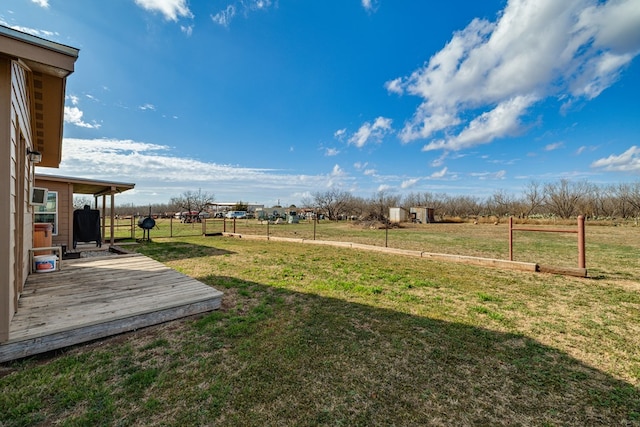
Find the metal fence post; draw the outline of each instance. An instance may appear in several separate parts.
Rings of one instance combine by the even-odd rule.
[[[387,220],[385,227],[385,247],[388,247],[388,234],[389,224]]]

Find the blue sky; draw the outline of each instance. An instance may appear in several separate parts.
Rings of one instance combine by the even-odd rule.
[[[211,191],[218,202],[235,202],[297,204],[313,193],[338,188],[366,198],[381,190],[398,195],[424,192],[488,196],[499,190],[517,194],[531,181],[584,180],[601,185],[640,181],[640,0],[451,0],[444,2],[389,0],[108,0],[4,0],[0,6],[0,24],[81,49],[75,72],[68,78],[62,163],[59,169],[38,168],[38,172],[136,183],[136,189],[118,196],[118,203],[163,203],[187,190]]]

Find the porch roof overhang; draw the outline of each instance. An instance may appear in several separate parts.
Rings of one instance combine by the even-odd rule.
[[[43,174],[36,174],[35,178],[40,181],[45,181],[61,183],[72,184],[74,194],[89,194],[94,196],[98,196],[116,194],[135,188],[135,183],[127,183],[87,179]]]
[[[42,153],[42,160],[38,165],[45,167],[58,167],[61,161],[65,93],[66,79],[74,70],[74,66],[79,54],[78,49],[50,41],[0,25],[0,54],[16,61],[24,68],[30,71],[30,79],[29,84],[32,95],[30,102],[30,107],[32,111],[32,131],[33,149]]]

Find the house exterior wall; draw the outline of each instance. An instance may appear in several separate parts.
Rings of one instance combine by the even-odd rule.
[[[16,61],[0,57],[0,130],[0,155],[2,167],[0,167],[0,200],[9,201],[2,204],[0,222],[0,342],[8,341],[9,324],[17,309],[17,301],[28,275],[28,251],[31,247],[32,239],[32,217],[28,202],[28,193],[31,183],[31,165],[25,160],[27,147],[32,147],[28,72]]]
[[[17,309],[18,298],[22,292],[30,268],[29,263],[28,251],[32,246],[32,211],[29,204],[29,190],[33,180],[33,167],[26,158],[27,147],[33,147],[31,117],[29,111],[30,98],[29,91],[29,72],[16,61],[12,61],[12,120],[11,133],[12,145],[15,149],[15,159],[14,164],[16,168],[15,181],[15,239],[15,260],[14,264],[15,272],[14,313]]]
[[[0,196],[0,200],[9,200],[9,203],[0,203],[0,342],[6,341],[8,337],[8,326],[14,312],[13,303],[14,263],[13,246],[14,232],[13,221],[14,215],[11,201],[16,178],[12,175],[11,164],[14,160],[13,150],[11,139],[11,66],[10,60],[0,57]]]
[[[56,191],[58,194],[57,206],[58,224],[57,234],[53,236],[52,241],[53,245],[66,245],[68,249],[72,249],[73,237],[73,184],[70,183],[56,182],[45,180],[41,180],[36,177],[35,182],[35,186],[40,187],[44,187],[51,191]]]
[[[42,155],[41,166],[58,167],[62,144],[62,124],[64,101],[64,89],[67,76],[73,72],[78,53],[77,49],[52,42],[0,25],[0,343],[9,340],[9,325],[18,307],[18,300],[29,273],[29,252],[33,244],[33,209],[28,198],[33,184],[35,167],[27,158],[27,149],[39,151]]]

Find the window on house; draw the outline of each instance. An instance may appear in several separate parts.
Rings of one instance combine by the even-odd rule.
[[[58,227],[58,207],[57,200],[58,192],[53,191],[49,191],[46,205],[38,206],[35,207],[35,211],[34,220],[35,223],[49,223],[53,224],[53,235],[57,235]]]

